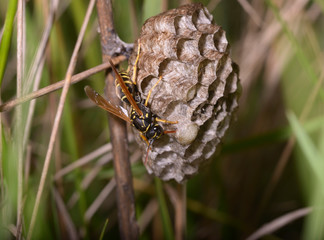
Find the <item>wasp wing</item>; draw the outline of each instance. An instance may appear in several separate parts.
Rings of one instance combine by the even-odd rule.
[[[89,86],[86,86],[84,89],[88,97],[98,106],[105,110],[122,119],[130,123],[131,123],[131,121],[129,117],[127,116],[123,110],[113,105],[104,98],[98,93]]]
[[[130,103],[137,113],[138,114],[141,116],[143,115],[142,111],[139,108],[134,99],[132,95],[129,91],[122,78],[119,73],[110,59],[108,59],[109,62],[112,68],[115,73],[117,80],[123,91],[127,99]]]

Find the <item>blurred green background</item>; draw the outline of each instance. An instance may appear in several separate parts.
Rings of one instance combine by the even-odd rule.
[[[240,67],[240,77],[243,90],[236,119],[229,130],[220,154],[212,159],[207,167],[187,182],[187,239],[244,239],[271,221],[270,227],[274,227],[280,217],[306,207],[309,211],[301,216],[289,215],[287,222],[280,227],[263,236],[264,239],[323,239],[324,171],[324,90],[323,86],[324,4],[322,0],[312,1],[290,0],[282,1],[208,0],[201,1],[214,17],[214,22],[223,27],[231,46],[233,59]],[[103,239],[119,239],[116,201],[114,189],[107,193],[107,185],[114,175],[109,151],[90,159],[88,163],[78,166],[55,180],[55,173],[64,167],[69,166],[107,143],[109,136],[107,117],[105,112],[91,106],[83,90],[85,85],[92,85],[96,90],[104,89],[104,73],[100,72],[81,82],[71,86],[68,94],[45,188],[32,239],[66,239],[77,235],[82,239],[100,239],[100,234],[105,231]],[[1,113],[1,193],[0,197],[1,217],[0,239],[12,239],[15,231],[17,209],[17,184],[22,180],[23,192],[22,235],[27,235],[36,194],[61,90],[37,99],[34,111],[30,110],[30,101],[8,112]],[[23,96],[32,91],[36,75],[33,71],[42,36],[51,9],[49,1],[34,0],[26,2],[25,13],[26,44],[24,53],[25,61],[21,85],[17,84],[17,20],[15,16],[18,0],[0,1],[0,64],[1,102],[6,102],[16,96],[17,87]],[[89,1],[61,1],[58,6],[47,46],[44,54],[44,67],[40,77],[40,88],[64,79],[71,56]],[[141,239],[170,239],[166,227],[162,222],[153,177],[148,175],[140,160],[132,164],[137,215],[141,228]],[[194,1],[140,0],[114,0],[113,5],[115,27],[122,40],[131,44],[138,37],[141,26],[146,19],[163,11]],[[91,17],[78,59],[76,74],[102,63],[96,10]],[[174,224],[175,207],[165,191],[170,225]],[[132,142],[130,146],[131,153],[136,153],[136,143]],[[23,160],[23,169],[19,169],[18,158]],[[173,182],[163,184],[176,187]],[[104,196],[103,201],[98,204],[100,196]],[[109,223],[104,227],[107,218]],[[122,67],[127,68],[127,62]]]

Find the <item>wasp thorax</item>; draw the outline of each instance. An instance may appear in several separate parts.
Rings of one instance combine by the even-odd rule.
[[[219,144],[229,126],[234,112],[237,108],[240,88],[238,74],[238,67],[234,64],[229,56],[229,46],[224,32],[221,27],[212,23],[212,16],[202,4],[190,4],[162,13],[147,20],[143,25],[139,41],[135,43],[134,50],[129,62],[131,67],[134,66],[137,54],[138,42],[140,42],[140,52],[137,67],[137,86],[143,99],[146,99],[152,88],[162,75],[162,80],[152,89],[148,104],[153,114],[157,114],[158,118],[173,121],[178,121],[178,124],[162,124],[165,131],[176,130],[175,134],[165,134],[159,139],[155,141],[149,154],[146,166],[149,172],[154,174],[164,180],[174,179],[180,182],[197,173],[200,166],[208,160],[219,148]],[[139,139],[143,149],[147,150],[147,144]]]

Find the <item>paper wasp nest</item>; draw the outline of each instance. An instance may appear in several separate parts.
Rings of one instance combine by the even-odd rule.
[[[146,166],[147,170],[164,180],[174,179],[178,182],[181,182],[198,172],[200,166],[204,164],[219,148],[220,142],[229,126],[234,112],[237,108],[240,89],[237,64],[233,63],[229,55],[229,46],[224,32],[221,27],[212,23],[212,16],[202,4],[188,4],[150,18],[144,23],[139,40],[141,45],[139,59],[137,67],[137,84],[143,98],[146,99],[149,91],[162,75],[164,79],[155,86],[149,99],[149,105],[152,111],[160,118],[178,122],[178,124],[161,124],[166,130],[176,130],[175,134],[167,134],[155,141],[149,153],[149,157]],[[136,59],[138,42],[136,42],[128,64],[133,67]],[[138,137],[138,141],[146,151],[147,144]],[[130,73],[132,77],[132,68]]]

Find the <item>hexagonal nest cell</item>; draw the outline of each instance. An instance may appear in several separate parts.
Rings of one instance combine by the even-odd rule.
[[[212,16],[202,4],[190,4],[173,9],[150,18],[143,25],[139,39],[135,43],[134,50],[129,60],[130,72],[131,77],[137,54],[138,43],[140,43],[140,52],[137,67],[137,85],[142,97],[146,99],[149,91],[162,75],[163,78],[153,90],[148,104],[154,114],[160,118],[179,122],[175,124],[161,124],[166,130],[177,130],[172,134],[166,134],[154,142],[148,154],[148,160],[146,167],[149,172],[164,180],[174,179],[178,182],[182,182],[197,173],[200,167],[219,150],[221,140],[224,136],[231,122],[234,113],[238,106],[238,99],[240,95],[239,71],[238,67],[229,56],[230,48],[223,29],[219,26],[212,23]],[[136,138],[146,154],[148,146],[141,138]],[[143,163],[145,160],[145,154],[143,154]]]

